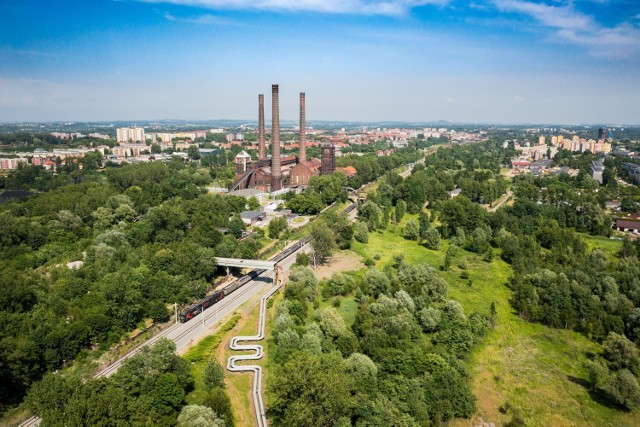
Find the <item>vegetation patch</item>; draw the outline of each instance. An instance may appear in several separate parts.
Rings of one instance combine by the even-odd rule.
[[[640,415],[637,411],[629,412],[622,411],[594,399],[588,388],[588,372],[585,367],[590,355],[600,353],[602,347],[578,333],[530,323],[517,316],[510,304],[513,294],[507,285],[514,270],[500,258],[498,249],[492,262],[488,263],[477,254],[459,248],[450,271],[439,272],[449,285],[449,297],[460,302],[466,312],[491,313],[492,302],[495,308],[494,327],[469,355],[467,361],[474,393],[477,399],[477,411],[473,420],[500,424],[512,421],[515,413],[531,426],[566,425],[604,425],[631,426],[640,424]],[[417,215],[408,214],[402,222],[384,231],[370,233],[368,245],[354,242],[352,249],[364,257],[373,257],[377,252],[383,255],[376,268],[382,270],[400,255],[407,264],[425,262],[435,268],[442,267],[450,241],[444,241],[440,251],[433,251],[403,237],[403,228],[409,220],[417,220]],[[620,249],[622,242],[612,239],[588,236],[585,240],[594,248],[599,248],[613,255]],[[466,258],[469,280],[460,278],[459,260]],[[453,421],[452,425],[467,426],[467,421]],[[509,410],[503,410],[506,403]]]

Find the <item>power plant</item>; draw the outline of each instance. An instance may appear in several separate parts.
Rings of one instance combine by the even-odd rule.
[[[335,147],[331,144],[323,144],[321,160],[315,158],[307,161],[306,147],[306,97],[304,92],[300,92],[299,106],[300,110],[299,121],[299,155],[281,156],[279,112],[279,84],[272,84],[272,120],[271,145],[271,157],[267,157],[266,152],[264,109],[264,94],[258,94],[258,159],[254,162],[249,155],[243,151],[236,157],[236,181],[230,186],[229,191],[253,188],[265,192],[273,192],[289,187],[296,187],[301,188],[307,186],[312,176],[330,174],[336,170],[335,161]]]

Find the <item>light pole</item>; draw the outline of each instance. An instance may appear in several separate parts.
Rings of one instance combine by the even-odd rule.
[[[175,320],[175,323],[178,323],[178,318],[177,303],[174,303]]]

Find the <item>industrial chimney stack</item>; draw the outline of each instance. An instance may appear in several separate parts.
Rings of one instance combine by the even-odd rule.
[[[299,159],[301,163],[307,160],[306,155],[306,114],[305,97],[305,93],[301,91],[300,96],[300,112],[299,135]]]
[[[258,130],[259,152],[259,159],[266,159],[265,134],[264,111],[264,95],[259,93],[259,111]]]
[[[276,191],[281,189],[282,182],[281,177],[280,139],[279,118],[279,86],[273,83],[272,88],[272,148],[271,171],[271,192]]]

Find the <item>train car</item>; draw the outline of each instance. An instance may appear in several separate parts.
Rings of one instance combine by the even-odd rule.
[[[179,321],[182,323],[186,322],[203,312],[203,311],[219,301],[224,298],[225,294],[221,291],[217,291],[201,300],[201,301],[188,307],[180,313],[179,317]]]
[[[184,323],[188,321],[202,312],[202,310],[201,303],[197,303],[192,305],[188,307],[180,313],[179,318],[180,323]]]
[[[233,292],[245,284],[254,279],[261,274],[267,270],[257,269],[250,272],[250,273],[237,280],[223,289],[224,295],[226,296]]]
[[[224,294],[222,291],[219,291],[215,292],[211,295],[205,298],[202,302],[203,308],[202,306],[203,310],[207,308],[221,300],[224,296]]]

